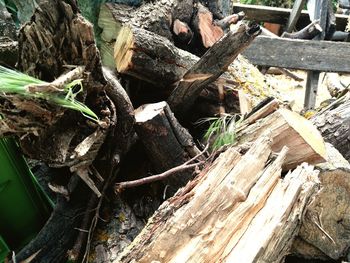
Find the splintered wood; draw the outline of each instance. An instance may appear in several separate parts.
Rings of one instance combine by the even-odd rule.
[[[283,148],[276,158],[272,158],[269,136],[261,136],[252,146],[246,154],[242,155],[233,148],[230,148],[219,156],[214,163],[193,181],[189,183],[174,196],[164,203],[153,216],[141,233],[119,258],[118,262],[245,262],[280,262],[289,251],[290,241],[298,232],[301,214],[317,183],[317,173],[312,167],[305,164],[299,167],[284,179],[280,178],[282,167],[289,149]]]
[[[298,114],[286,109],[280,109],[275,112],[262,119],[257,120],[256,122],[240,130],[238,134],[238,139],[239,143],[247,142],[251,142],[257,139],[262,134],[268,130],[272,132],[273,143],[272,144],[272,150],[278,152],[285,146],[287,146],[294,151],[290,151],[287,155],[286,160],[283,166],[284,170],[292,169],[304,162],[315,164],[323,162],[326,160],[326,151],[323,139],[318,130],[307,120]]]

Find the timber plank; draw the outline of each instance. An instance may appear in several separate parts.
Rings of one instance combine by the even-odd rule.
[[[337,72],[350,73],[350,64],[345,62],[350,60],[349,43],[343,42],[317,41],[303,40],[280,38],[274,38],[263,36],[258,36],[252,43],[242,54],[249,59],[255,65],[280,67],[287,68],[328,72]]]
[[[233,7],[233,12],[236,13],[243,11],[246,15],[246,19],[250,20],[254,20],[258,22],[266,22],[275,23],[279,24],[286,25],[290,16],[292,9],[280,8],[255,5],[251,5],[241,4],[235,3]],[[345,31],[348,15],[336,14],[336,29],[340,31]],[[310,21],[307,10],[302,10],[297,25],[298,28],[302,28],[308,25]]]

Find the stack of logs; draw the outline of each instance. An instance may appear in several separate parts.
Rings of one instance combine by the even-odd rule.
[[[239,22],[244,14],[231,14],[231,1],[162,0],[146,1],[138,7],[108,3],[101,5],[98,24],[102,29],[101,60],[93,39],[92,26],[81,17],[75,1],[48,0],[37,9],[31,21],[22,28],[19,35],[18,68],[47,81],[53,81],[61,75],[68,77],[67,69],[74,65],[83,65],[84,95],[80,99],[93,109],[100,118],[98,123],[91,123],[78,114],[62,111],[53,125],[46,123],[36,129],[36,133],[16,131],[23,151],[33,159],[40,159],[52,166],[69,168],[75,173],[63,187],[66,194],[58,198],[55,210],[42,232],[16,256],[18,261],[52,262],[88,260],[99,262],[283,262],[287,255],[292,254],[307,258],[340,259],[345,257],[350,245],[348,212],[350,195],[349,164],[335,148],[350,160],[347,143],[348,131],[344,128],[350,119],[347,113],[349,99],[344,99],[316,116],[311,122],[284,107],[277,98],[269,98],[252,109],[237,92],[232,92],[232,87],[243,88],[228,72],[233,62],[261,31],[258,25]],[[240,108],[243,118],[236,127],[236,142],[211,153],[199,143],[203,130],[199,134],[192,124],[202,115],[209,117],[238,113]],[[124,198],[128,188],[160,179],[164,183],[148,188],[161,192],[163,202],[149,219],[139,234],[140,224],[135,222],[136,207],[126,209]],[[120,206],[124,207],[118,217],[121,222],[111,235],[96,235],[92,248],[93,252],[89,257],[92,233],[100,217],[99,210],[109,186],[114,188]],[[7,103],[0,110],[6,121],[18,120],[14,106],[9,112]],[[21,108],[21,120],[33,115],[35,108]],[[151,171],[157,175],[132,181],[135,173],[128,173],[134,169],[139,178]],[[74,160],[70,158],[82,146],[84,151]],[[112,184],[114,171],[119,171],[117,184]],[[4,126],[1,135],[13,133]],[[91,188],[81,186],[78,176]],[[238,67],[248,63],[243,59],[239,59]],[[134,155],[135,148],[143,151]],[[135,165],[141,155],[142,163]],[[322,136],[335,146],[325,142]]]

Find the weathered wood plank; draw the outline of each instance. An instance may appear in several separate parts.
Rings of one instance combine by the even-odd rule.
[[[306,0],[296,0],[296,2],[295,2],[289,18],[286,29],[286,32],[291,33],[293,30],[299,18],[303,8],[306,2]]]
[[[260,22],[267,22],[280,24],[284,25],[288,22],[292,9],[288,9],[282,8],[272,7],[253,5],[248,5],[235,3],[233,8],[233,12],[236,13],[243,11],[246,15],[246,19],[253,20]],[[337,30],[341,31],[345,31],[346,26],[347,22],[348,15],[336,14],[336,25]],[[303,10],[297,23],[297,28],[302,28],[308,25],[310,21],[307,10]]]
[[[318,41],[302,40],[279,38],[274,38],[263,36],[258,36],[248,48],[242,54],[249,59],[255,65],[280,67],[287,68],[321,71],[328,72],[337,72],[350,73],[350,63],[344,63],[344,61],[350,61],[349,43],[324,41]]]

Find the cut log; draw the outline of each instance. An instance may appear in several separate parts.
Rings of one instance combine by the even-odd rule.
[[[229,66],[238,55],[241,52],[249,45],[260,32],[260,27],[254,25],[250,27],[242,23],[237,29],[237,31],[231,31],[227,34],[202,56],[200,60],[190,69],[184,75],[176,88],[172,93],[168,100],[169,103],[174,112],[183,115],[192,105],[202,90],[209,84],[214,81],[227,70]]]
[[[131,7],[126,5],[109,3],[101,5],[101,9],[98,24],[103,30],[101,37],[105,41],[110,42],[118,37],[119,30],[125,23],[135,27],[145,29],[171,40],[173,39],[172,32],[172,28],[173,22],[177,19],[187,24],[190,24],[193,11],[193,0],[187,0],[181,1],[177,0],[163,1],[158,0],[156,1],[151,1],[142,5],[138,8]]]
[[[232,1],[228,0],[200,0],[200,2],[208,8],[212,13],[214,17],[214,19],[222,19],[232,14]]]
[[[312,202],[308,205],[303,218],[301,228],[299,234],[299,238],[304,242],[299,245],[294,245],[299,255],[304,255],[305,251],[299,246],[306,242],[316,249],[311,250],[307,250],[309,254],[312,251],[320,251],[330,258],[337,260],[344,256],[348,252],[350,240],[348,233],[350,223],[347,216],[350,209],[350,194],[349,190],[350,184],[350,165],[336,149],[331,145],[327,143],[327,151],[328,155],[327,162],[316,167],[320,171],[319,178],[321,183],[319,192],[314,197]]]
[[[201,40],[201,42],[205,48],[209,48],[213,46],[224,34],[224,33],[223,29],[219,26],[214,24],[213,17],[212,13],[209,10],[199,3],[198,3],[195,9],[195,12],[193,22],[193,27],[196,33],[197,33]]]
[[[272,131],[272,139],[273,137],[272,147],[273,151],[278,152],[285,146],[293,150],[288,153],[283,169],[286,170],[292,169],[303,162],[307,162],[311,164],[315,164],[323,162],[326,160],[326,152],[324,142],[322,136],[312,124],[312,123],[299,115],[286,109],[280,109],[275,112],[249,126],[239,128],[238,135],[238,141],[239,143],[255,141],[262,134],[268,130]]]
[[[317,182],[316,173],[311,167],[303,166],[284,180],[280,180],[281,167],[287,151],[286,147],[274,161],[265,167],[271,151],[268,137],[262,137],[254,143],[246,154],[242,156],[232,148],[221,154],[211,167],[207,169],[192,182],[178,192],[175,196],[164,203],[149,221],[141,233],[123,253],[119,258],[119,262],[149,262],[154,261],[169,262],[250,262],[253,258],[259,262],[280,262],[288,252],[290,244],[289,240],[297,233],[299,226],[298,219]],[[256,229],[265,229],[256,240]],[[276,213],[271,214],[272,206]],[[243,257],[248,261],[242,261]],[[237,257],[238,260],[231,261]]]
[[[191,135],[176,120],[168,105],[164,102],[159,103],[144,105],[135,110],[136,124],[136,131],[140,139],[143,143],[153,166],[156,172],[160,173],[168,170],[185,162],[194,157],[200,152],[195,144]],[[169,191],[171,195],[180,187],[185,185],[193,176],[193,169],[168,177],[165,181],[170,187]]]
[[[348,142],[350,128],[350,100],[348,99],[349,95],[345,95],[345,96],[333,103],[327,108],[314,116],[312,119],[313,124],[317,127],[325,141],[330,143],[343,155],[346,160],[350,161],[350,146]]]
[[[177,48],[168,40],[148,31],[133,27],[132,28],[126,26],[122,28],[115,44],[114,51],[115,64],[118,72],[130,75],[153,84],[164,88],[171,89],[171,85],[178,81],[183,75],[198,59],[197,57],[187,52]]]
[[[13,40],[16,40],[17,38],[17,31],[16,26],[12,18],[10,13],[8,12],[6,7],[3,1],[1,1],[0,4],[0,36],[3,37],[7,37]]]

